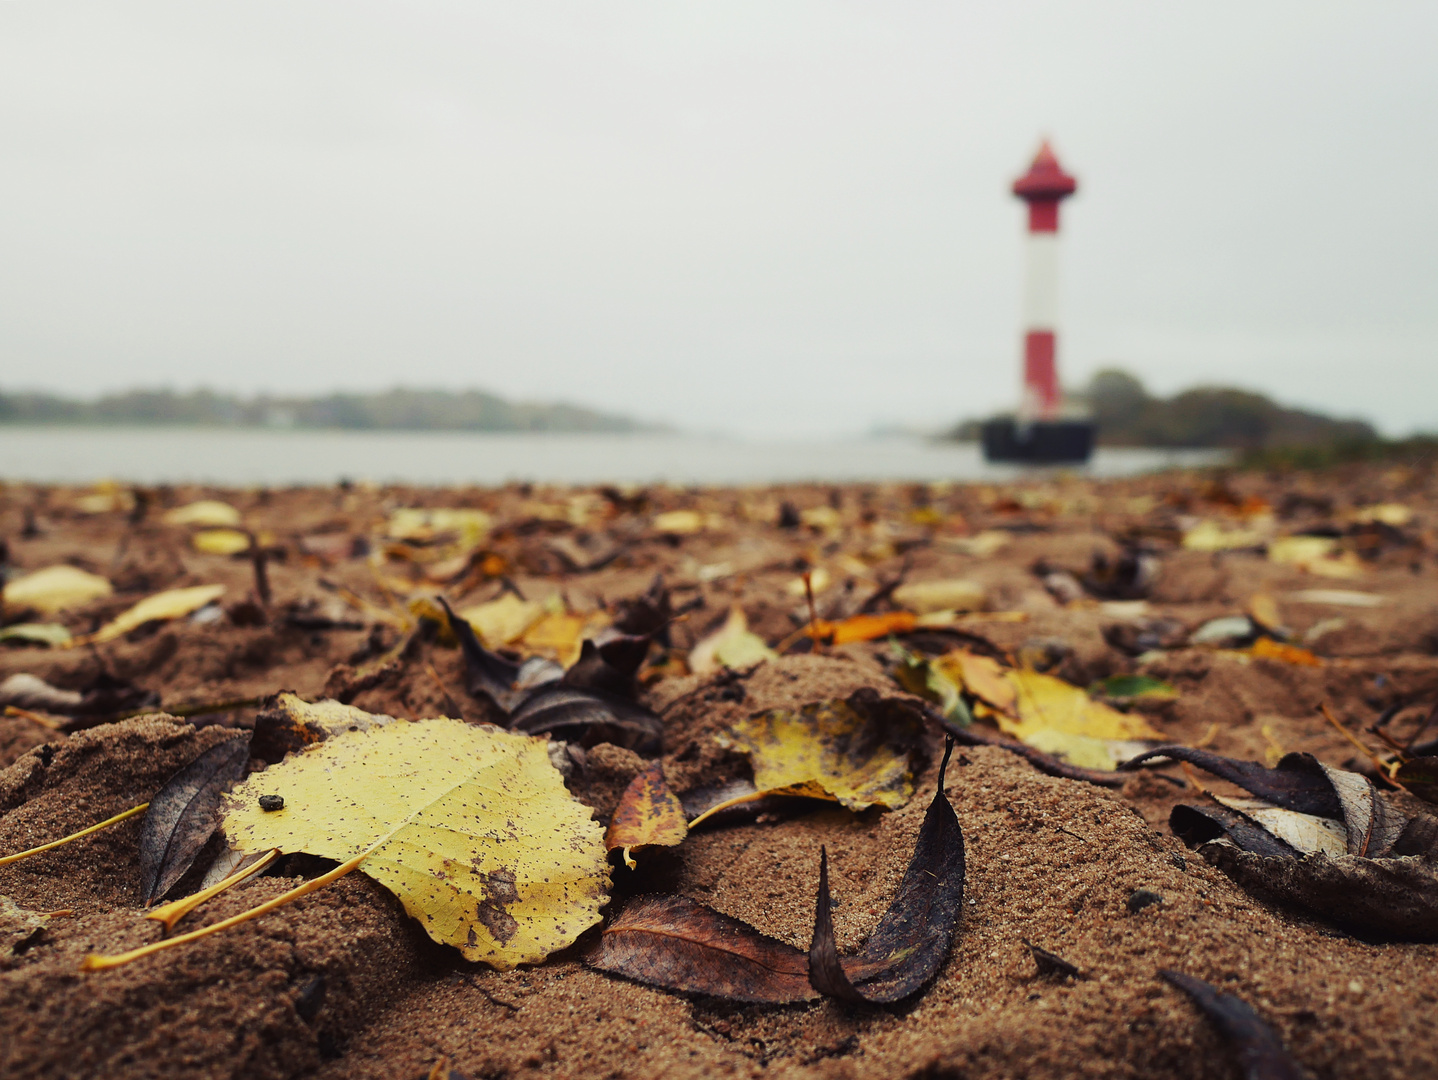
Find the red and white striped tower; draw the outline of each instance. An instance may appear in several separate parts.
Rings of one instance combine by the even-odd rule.
[[[1058,234],[1060,201],[1076,192],[1077,180],[1064,172],[1047,141],[1043,142],[1027,173],[1014,182],[1012,192],[1028,204],[1029,215],[1023,307],[1024,351],[1023,391],[1019,412],[1020,423],[1056,419],[1061,405],[1056,363],[1056,341],[1058,286]]]

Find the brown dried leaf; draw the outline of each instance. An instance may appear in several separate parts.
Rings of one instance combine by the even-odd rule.
[[[605,838],[606,850],[611,851],[622,847],[625,862],[632,871],[637,865],[631,854],[632,849],[649,845],[674,846],[682,842],[688,832],[683,807],[667,786],[661,763],[656,761],[636,775],[623,794],[611,820]]]
[[[710,995],[737,1001],[774,1004],[813,1000],[820,995],[810,984],[807,956],[798,949],[763,934],[751,926],[682,895],[637,896],[606,927],[594,952],[587,959],[590,966],[650,985],[681,992]]]
[[[214,746],[175,773],[151,801],[146,812],[139,839],[142,900],[147,907],[165,895],[187,872],[217,828],[221,795],[242,777],[249,759],[249,735],[243,735]]]
[[[1232,1050],[1246,1080],[1310,1080],[1310,1074],[1290,1056],[1276,1032],[1245,1002],[1234,994],[1223,993],[1206,981],[1172,970],[1162,970],[1158,973],[1166,981],[1185,992],[1206,1015]]]
[[[821,847],[821,863],[813,939],[809,954],[810,980],[816,989],[828,995],[855,1002],[884,1003],[896,1002],[917,992],[935,976],[946,957],[961,913],[965,872],[965,852],[961,827],[944,790],[944,779],[954,740],[948,739],[939,772],[935,795],[925,816],[911,860],[893,902],[859,954],[848,959],[839,957],[833,931],[826,853]]]

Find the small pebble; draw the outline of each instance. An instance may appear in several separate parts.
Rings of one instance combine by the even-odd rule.
[[[1127,906],[1129,911],[1136,914],[1145,908],[1153,904],[1162,903],[1163,899],[1162,894],[1146,889],[1137,889],[1128,897]]]
[[[259,804],[262,810],[269,812],[277,811],[283,809],[285,804],[283,796],[274,795],[263,795],[259,797]]]

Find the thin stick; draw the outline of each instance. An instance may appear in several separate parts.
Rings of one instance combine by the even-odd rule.
[[[13,705],[9,705],[4,708],[4,715],[8,717],[24,718],[51,730],[59,731],[63,727],[63,722],[52,717]]]
[[[1387,781],[1406,793],[1411,794],[1406,787],[1392,776],[1390,767],[1379,758],[1341,724],[1329,709],[1326,703],[1321,703],[1320,709],[1329,722],[1338,730],[1341,735],[1370,760],[1378,771]]]
[[[388,835],[370,848],[332,870],[256,907],[208,926],[171,938],[161,940],[120,954],[87,956],[81,965],[81,970],[90,971],[107,970],[172,947],[187,943],[250,920],[317,890],[354,870],[380,846],[392,837]]]
[[[167,932],[173,929],[174,924],[197,907],[269,866],[280,856],[279,849],[273,849],[258,859],[204,890],[153,909],[144,917],[163,923]]]
[[[111,826],[145,811],[150,804],[146,802],[122,812],[97,824],[55,841],[0,858],[0,867],[43,852],[54,849]]]

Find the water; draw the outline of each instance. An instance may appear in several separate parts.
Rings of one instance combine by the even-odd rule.
[[[207,482],[226,486],[328,484],[344,479],[435,485],[495,485],[514,480],[568,484],[669,482],[677,484],[748,485],[787,482],[1006,480],[1033,472],[1020,467],[988,465],[975,444],[937,444],[907,437],[814,441],[756,441],[685,435],[510,434],[125,428],[54,428],[0,427],[0,479],[82,484],[102,479],[143,483]],[[1088,466],[1073,471],[1100,478],[1129,475],[1166,468],[1220,463],[1224,452],[1102,449]]]

